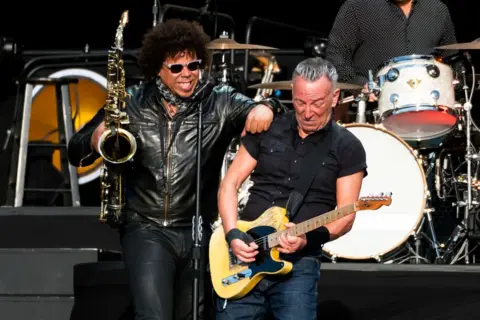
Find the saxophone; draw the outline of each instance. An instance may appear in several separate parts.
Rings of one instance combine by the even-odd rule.
[[[101,203],[100,222],[116,226],[122,223],[123,217],[122,211],[125,204],[125,179],[124,174],[125,164],[130,161],[136,152],[137,144],[133,135],[123,127],[129,123],[129,118],[125,111],[126,99],[128,95],[125,90],[125,72],[123,66],[123,30],[128,22],[128,11],[124,11],[121,17],[120,23],[116,31],[115,41],[114,45],[108,54],[107,75],[107,94],[106,103],[104,107],[105,114],[104,119],[106,129],[99,139],[98,144],[99,155],[104,159],[100,177]]]

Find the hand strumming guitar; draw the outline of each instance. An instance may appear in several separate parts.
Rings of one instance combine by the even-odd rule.
[[[258,247],[255,243],[253,238],[249,235],[243,232],[236,228],[229,231],[226,235],[226,240],[236,257],[243,262],[248,263],[255,261],[255,257],[258,253]]]
[[[258,253],[258,246],[253,242],[251,242],[248,246],[243,240],[237,239],[233,239],[230,245],[230,246],[233,252],[239,260],[240,260],[247,263],[253,262],[255,261],[255,257]]]

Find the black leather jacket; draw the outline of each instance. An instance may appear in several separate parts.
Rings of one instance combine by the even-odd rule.
[[[131,122],[125,128],[135,136],[137,143],[137,151],[132,162],[132,169],[127,171],[126,214],[126,221],[149,220],[164,226],[190,226],[195,212],[196,186],[196,161],[198,103],[202,104],[203,121],[202,176],[201,214],[205,222],[213,222],[217,217],[217,192],[220,179],[219,175],[225,152],[232,139],[240,134],[244,127],[247,115],[257,103],[228,86],[208,87],[199,94],[196,101],[183,110],[178,110],[174,117],[170,118],[163,104],[154,81],[127,89],[131,96],[126,108]],[[92,164],[100,155],[89,146],[93,131],[103,120],[104,113],[103,107],[83,128],[73,135],[68,145],[68,156],[71,164],[78,167]],[[279,112],[284,111],[276,100],[269,99],[261,102],[271,106]],[[170,141],[174,138],[169,153],[163,160]]]

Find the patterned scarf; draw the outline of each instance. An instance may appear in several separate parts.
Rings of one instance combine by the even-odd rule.
[[[194,101],[193,97],[194,97],[200,87],[202,87],[203,82],[199,81],[196,86],[193,93],[190,97],[183,98],[175,94],[161,81],[160,77],[156,77],[156,84],[160,94],[166,101],[169,105],[178,107],[177,111],[178,110],[184,110],[188,105]]]

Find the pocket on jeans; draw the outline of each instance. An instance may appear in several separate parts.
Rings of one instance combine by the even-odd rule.
[[[294,273],[296,269],[303,274],[307,274],[313,276],[315,276],[318,280],[320,276],[320,270],[321,264],[319,259],[314,257],[303,257],[294,263]]]

